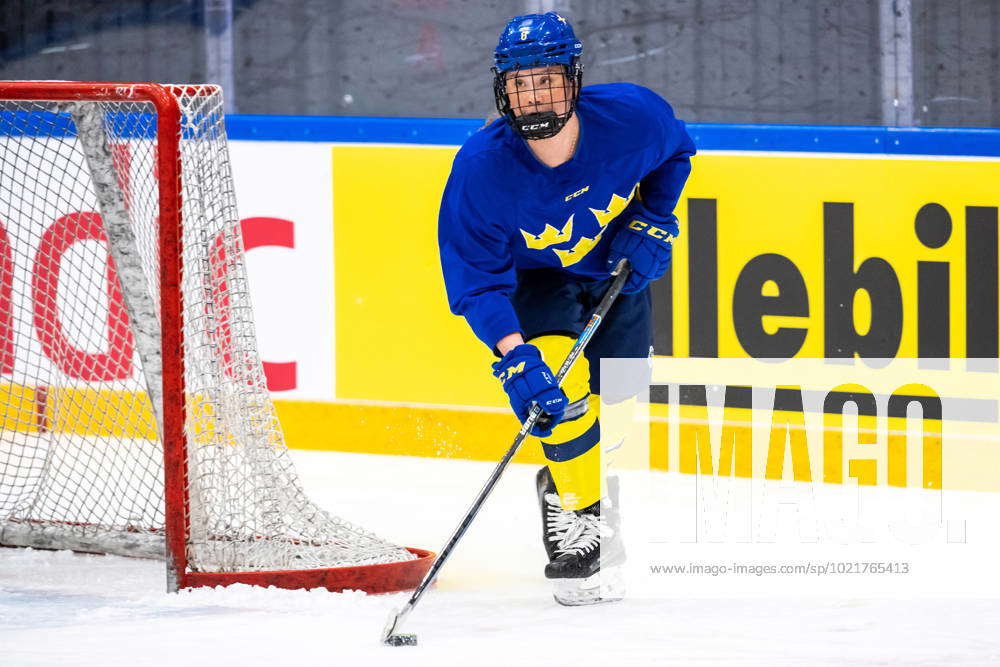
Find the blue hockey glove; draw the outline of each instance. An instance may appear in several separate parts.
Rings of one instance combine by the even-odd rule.
[[[541,406],[545,419],[540,418],[532,430],[532,435],[543,438],[551,435],[552,430],[561,420],[568,402],[566,396],[556,384],[554,375],[543,360],[537,346],[522,344],[513,348],[499,361],[492,365],[494,376],[500,379],[509,398],[512,409],[522,423],[526,420],[533,404],[537,403]]]
[[[670,265],[672,256],[672,243],[679,233],[679,228],[674,216],[656,221],[660,217],[649,214],[640,204],[630,208],[621,219],[623,223],[611,241],[608,254],[607,267],[611,271],[622,258],[627,258],[631,265],[631,273],[622,290],[625,295],[643,290],[651,281],[661,278]]]

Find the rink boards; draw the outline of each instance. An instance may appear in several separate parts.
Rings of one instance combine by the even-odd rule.
[[[1000,203],[1000,132],[693,125],[690,130],[701,150],[677,210],[683,235],[675,246],[673,271],[654,288],[656,356],[667,359],[771,356],[996,357],[998,343],[997,208]],[[448,313],[437,254],[436,223],[441,193],[457,147],[477,125],[466,121],[391,119],[235,117],[230,121],[231,151],[240,214],[243,224],[261,355],[290,447],[488,459],[505,450],[516,425],[488,368],[492,358],[462,320]],[[666,447],[667,394],[653,390],[653,439]],[[542,461],[537,445],[528,445],[519,460]]]
[[[984,131],[692,125],[691,134],[702,148],[677,211],[683,225],[671,274],[654,288],[658,358],[717,358],[790,355],[803,358],[860,354],[891,357],[997,357],[997,221],[1000,133]],[[267,126],[237,119],[234,146],[237,173],[282,172],[279,145],[292,147],[299,165],[305,155],[329,176],[332,276],[297,252],[316,252],[312,243],[268,251],[273,258],[282,253],[292,274],[281,273],[282,290],[268,273],[269,302],[288,306],[280,295],[308,293],[311,322],[323,307],[328,328],[291,327],[288,316],[269,317],[261,299],[256,300],[263,354],[304,369],[330,368],[328,382],[318,386],[302,378],[293,390],[274,393],[292,447],[491,459],[503,452],[514,423],[487,368],[492,356],[447,309],[436,249],[437,208],[457,145],[476,125],[414,120],[410,129],[398,120],[328,119],[309,129],[310,143],[284,143],[307,136],[297,119],[269,119]],[[668,450],[666,393],[653,389],[653,442]],[[265,196],[262,188],[237,181],[243,216],[257,214],[241,198]],[[537,446],[527,446],[520,459],[542,461]],[[239,155],[268,151],[252,166]],[[298,342],[281,346],[279,326]],[[887,434],[876,443],[885,467]],[[681,434],[675,451],[694,445]],[[242,142],[252,127],[261,141]],[[656,467],[679,469],[668,457]],[[251,280],[259,270],[251,250]],[[812,458],[822,460],[821,444]]]

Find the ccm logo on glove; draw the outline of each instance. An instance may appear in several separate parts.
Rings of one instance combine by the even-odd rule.
[[[524,361],[505,369],[497,376],[501,383],[505,384],[515,375],[524,371],[525,365]]]
[[[657,239],[672,242],[676,237],[667,230],[657,227],[652,226],[640,220],[634,220],[628,224],[628,228],[641,232],[645,229],[645,233]]]

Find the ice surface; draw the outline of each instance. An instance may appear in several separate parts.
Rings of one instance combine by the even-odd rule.
[[[0,549],[0,666],[33,665],[467,665],[730,664],[749,665],[1000,665],[1000,603],[996,598],[1000,571],[985,569],[964,574],[981,582],[983,598],[941,595],[934,569],[907,578],[913,592],[880,598],[825,595],[798,597],[794,579],[771,579],[774,594],[693,594],[695,577],[678,579],[678,596],[633,597],[619,603],[583,608],[556,606],[541,573],[544,557],[539,541],[533,467],[513,465],[446,568],[436,589],[429,592],[409,619],[405,631],[418,633],[419,647],[383,647],[377,641],[390,609],[403,603],[406,597],[256,589],[244,586],[166,594],[163,563],[116,557],[10,549]],[[320,504],[396,542],[438,550],[491,470],[492,463],[294,451],[304,485]],[[969,543],[952,548],[976,549],[975,533],[990,526],[982,522],[971,524]],[[714,545],[735,559],[753,545]],[[997,509],[1000,502],[984,494],[979,500]],[[664,474],[664,481],[683,487],[682,479]]]

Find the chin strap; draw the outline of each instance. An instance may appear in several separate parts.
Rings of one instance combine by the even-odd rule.
[[[573,112],[571,110],[562,116],[550,111],[542,112],[526,114],[515,118],[512,123],[515,130],[519,135],[528,140],[535,140],[553,137],[566,125]]]

